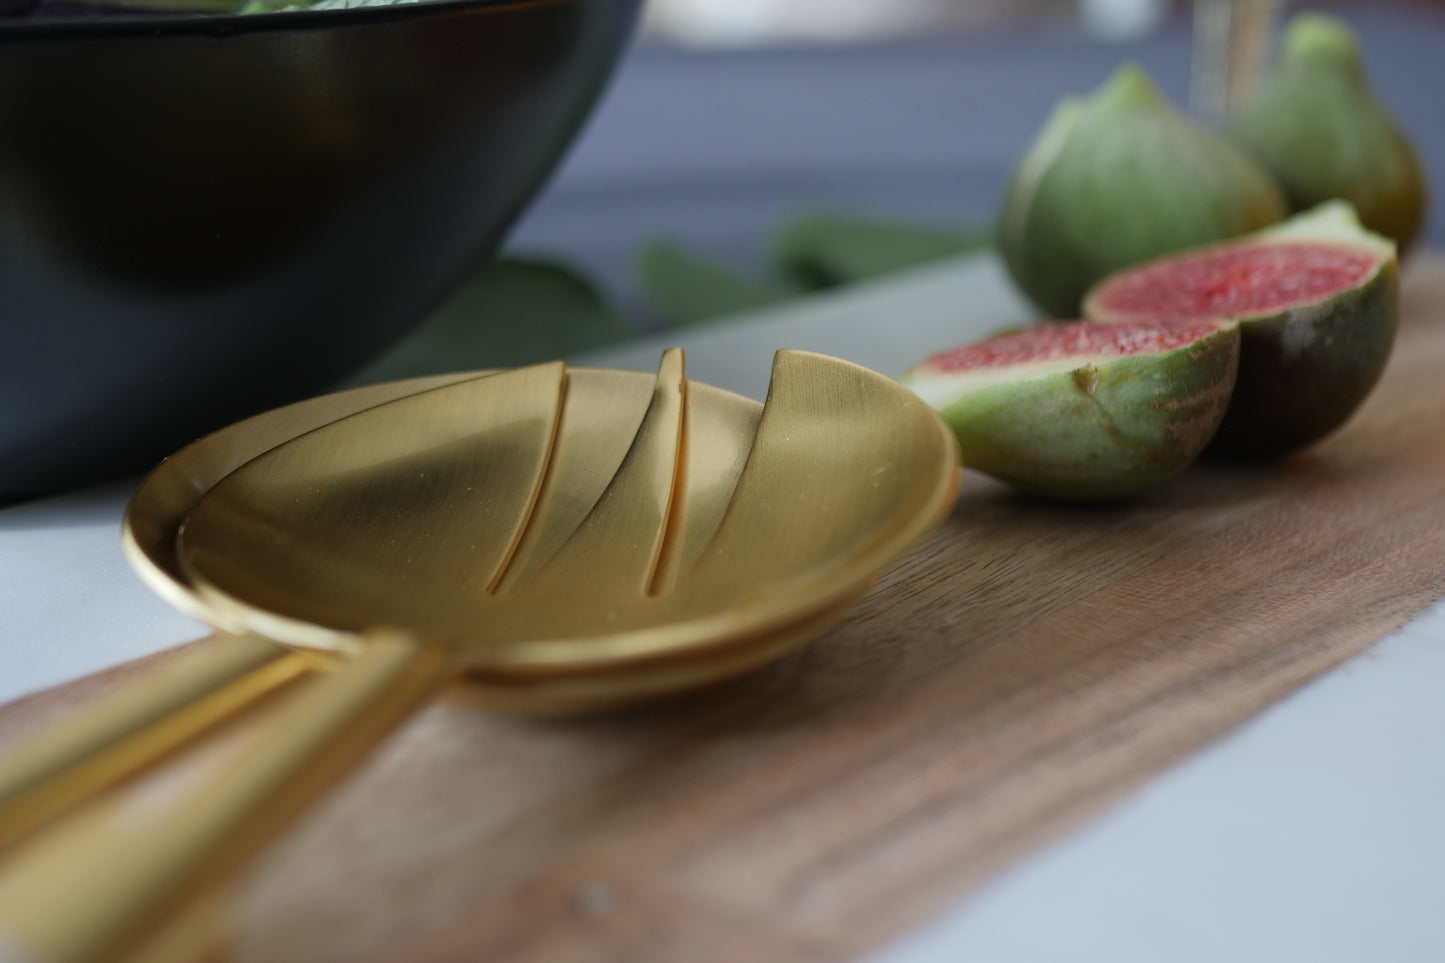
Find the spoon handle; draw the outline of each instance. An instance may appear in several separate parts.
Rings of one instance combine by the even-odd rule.
[[[240,745],[222,746],[221,758],[210,758],[200,769],[161,773],[160,784],[105,798],[25,841],[0,868],[0,947],[32,963],[86,963],[117,958],[141,945],[162,924],[198,904],[306,805],[347,772],[453,673],[443,649],[418,645],[407,637],[390,634],[374,636],[355,660],[336,672],[307,681],[265,717]]]
[[[136,772],[306,671],[308,659],[254,636],[228,637],[213,639],[170,661],[164,666],[9,748],[0,760],[0,848],[53,819],[95,793]]]

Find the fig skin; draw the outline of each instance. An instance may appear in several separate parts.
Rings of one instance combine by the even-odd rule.
[[[985,375],[931,372],[927,362],[912,369],[899,379],[938,411],[958,439],[965,465],[1030,493],[1061,501],[1094,502],[1138,496],[1189,466],[1207,446],[1224,416],[1235,380],[1240,349],[1239,327],[1232,322],[1220,322],[1218,330],[1196,341],[1168,351],[1089,360],[1043,372],[1002,368],[983,369]]]
[[[1358,408],[1378,382],[1390,354],[1398,324],[1398,281],[1396,261],[1391,260],[1363,285],[1334,296],[1328,303],[1241,322],[1242,344],[1239,375],[1234,398],[1210,449],[1210,454],[1231,459],[1255,461],[1274,458],[1311,445],[1340,428]]]
[[[1225,122],[1224,133],[1268,169],[1281,186],[1293,211],[1302,211],[1334,198],[1350,201],[1364,226],[1395,241],[1403,257],[1422,230],[1428,202],[1425,178],[1413,145],[1370,87],[1354,37],[1345,21],[1324,14],[1306,13],[1293,18],[1286,30],[1277,63],[1246,102]]]
[[[1282,220],[1288,213],[1284,197],[1271,177],[1252,159],[1220,135],[1199,126],[1172,109],[1137,66],[1125,65],[1091,98],[1063,100],[1029,149],[1007,188],[998,222],[998,247],[1007,269],[1021,291],[1050,317],[1078,318],[1083,294],[1098,280],[1123,268],[1164,255],[1247,233]]]
[[[1240,317],[1241,345],[1238,376],[1231,403],[1208,454],[1228,459],[1254,461],[1275,458],[1315,443],[1343,425],[1369,394],[1381,376],[1390,355],[1398,325],[1399,281],[1395,246],[1388,239],[1363,230],[1349,204],[1335,200],[1245,239],[1209,246],[1205,251],[1282,242],[1333,243],[1358,247],[1378,258],[1377,267],[1357,285],[1297,307]],[[1100,298],[1112,277],[1095,288],[1085,300],[1085,316],[1100,322],[1115,322],[1139,316],[1106,308]],[[1199,251],[1153,263],[1186,259]]]

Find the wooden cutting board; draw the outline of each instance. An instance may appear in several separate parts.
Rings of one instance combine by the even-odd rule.
[[[1445,594],[1445,258],[1420,256],[1406,273],[1404,323],[1392,364],[1374,396],[1342,433],[1311,451],[1267,468],[1199,466],[1153,497],[1125,507],[1075,509],[1031,501],[971,475],[951,519],[890,574],[839,628],[770,669],[664,706],[580,722],[538,722],[488,716],[458,688],[426,710],[259,862],[240,887],[226,957],[242,961],[675,961],[694,963],[833,960],[859,954],[916,924],[1026,852],[1071,828],[1317,674],[1378,640]],[[13,738],[139,670],[134,664],[0,707],[0,741]]]

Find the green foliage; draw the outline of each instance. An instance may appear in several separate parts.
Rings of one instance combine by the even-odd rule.
[[[832,287],[874,278],[942,259],[959,256],[986,248],[991,242],[991,231],[986,228],[958,228],[907,221],[818,211],[800,214],[785,224],[776,234],[771,245],[774,261],[788,274],[803,280],[813,287]]]
[[[786,303],[811,292],[864,281],[923,264],[980,250],[992,242],[988,229],[953,228],[894,219],[823,212],[805,212],[787,221],[775,234],[769,247],[774,274],[762,279],[745,277],[670,242],[653,242],[640,252],[637,264],[639,280],[655,312],[665,323],[687,325]]]
[[[626,340],[639,333],[610,307],[595,287],[582,274],[559,262],[537,258],[503,257],[479,267],[419,328],[355,379],[359,383],[399,379],[433,373],[532,364]]]
[[[690,325],[720,317],[768,307],[793,300],[805,291],[798,286],[785,281],[755,280],[742,276],[669,242],[657,241],[647,245],[638,253],[637,266],[639,280],[655,312],[666,323],[674,325]]]
[[[480,265],[414,332],[350,381],[360,384],[445,372],[510,367],[555,359],[624,341],[641,334],[642,328],[622,316],[587,277],[565,264],[548,258],[507,256]],[[771,249],[776,276],[760,279],[745,277],[668,241],[653,242],[639,251],[636,266],[640,283],[657,317],[665,326],[688,326],[791,302],[820,289],[844,285],[986,246],[987,232],[849,215],[806,213],[786,222],[774,237]]]

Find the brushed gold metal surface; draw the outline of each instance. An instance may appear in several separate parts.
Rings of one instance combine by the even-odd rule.
[[[956,490],[958,453],[951,434],[933,412],[894,382],[856,366],[813,354],[779,352],[766,406],[684,382],[681,352],[665,353],[639,421],[635,373],[566,371],[560,362],[407,390],[264,449],[238,466],[239,449],[209,439],[230,471],[190,496],[171,479],[136,500],[159,508],[155,517],[127,520],[127,547],[151,578],[161,577],[205,619],[287,642],[349,651],[351,665],[295,694],[253,751],[227,769],[224,780],[195,788],[140,821],[101,803],[22,846],[0,877],[0,933],[26,951],[57,962],[105,959],[151,932],[168,915],[206,894],[283,822],[460,668],[471,669],[482,697],[507,706],[547,711],[619,705],[715,681],[775,658],[836,622],[886,565],[946,511]],[[72,920],[57,909],[69,895],[85,910]],[[173,532],[175,549],[145,544]],[[248,439],[259,448],[271,438],[258,429]],[[522,570],[504,578],[519,550]]]
[[[0,940],[18,959],[38,963],[83,963],[118,959],[172,916],[211,894],[239,865],[406,717],[450,671],[439,647],[418,645],[407,637],[383,633],[372,638],[344,671],[316,677],[291,694],[234,758],[198,786],[187,780],[138,797],[105,798],[20,843],[0,868]]]
[[[751,464],[749,490],[763,491],[763,502],[743,500],[742,511],[732,511],[733,493],[750,458],[763,409],[755,402],[705,384],[683,382],[679,356],[671,382],[682,385],[679,453],[664,453],[658,477],[666,481],[668,459],[676,461],[676,482],[647,598],[639,598],[632,617],[672,618],[668,608],[655,600],[695,598],[709,584],[701,578],[679,594],[683,574],[695,570],[729,512],[729,535],[714,548],[715,556],[728,557],[731,541],[747,541],[749,530],[762,531],[776,542],[754,566],[710,565],[724,576],[752,570],[762,590],[789,565],[804,568],[798,551],[821,547],[824,562],[832,548],[798,531],[819,521],[807,512],[783,511],[777,524],[756,511],[779,496],[838,497],[839,485],[864,480],[870,491],[886,490],[875,475],[864,475],[855,466],[796,463],[799,476],[815,480],[801,487],[784,477],[765,481],[770,458]],[[250,675],[221,699],[216,693],[237,671],[227,645],[208,646],[187,662],[187,670],[149,681],[120,701],[126,708],[99,706],[41,744],[9,755],[0,775],[0,817],[0,837],[11,838],[107,784],[143,766],[314,663],[255,642],[242,643],[258,661],[273,650],[277,663]],[[442,400],[479,402],[503,382],[465,386],[492,376],[491,372],[439,376],[357,389],[302,402],[243,421],[194,443],[158,466],[139,488],[126,512],[122,546],[140,576],[173,604],[226,630],[243,631],[247,622],[228,607],[203,602],[184,576],[175,548],[181,525],[203,498],[229,474],[296,438],[290,482],[304,484],[312,464],[294,456],[327,440],[315,430],[380,407],[374,416],[402,426],[390,443],[422,450],[421,435],[447,430],[434,422],[417,432],[406,425],[415,403],[386,410],[391,402],[444,388]],[[565,373],[568,386],[553,431],[562,443],[553,445],[531,516],[519,540],[507,533],[487,546],[496,562],[497,543],[517,545],[498,587],[502,596],[548,608],[547,593],[575,596],[578,579],[549,563],[565,543],[582,570],[604,569],[579,554],[573,537],[602,500],[638,435],[658,381],[644,373],[583,369]],[[535,695],[537,712],[563,708],[562,692],[591,693],[576,708],[600,708],[594,693],[608,690],[624,700],[625,679],[617,667],[633,663],[638,692],[660,691],[658,660],[694,659],[686,677],[697,680],[723,679],[749,660],[730,650],[744,637],[766,630],[766,618],[752,628],[744,618],[724,627],[723,651],[714,655],[705,637],[697,647],[636,644],[635,635],[621,639],[618,663],[544,663],[518,668],[473,658],[473,667],[491,680],[477,690],[491,695],[508,677],[518,688],[490,700],[515,711],[526,708],[525,692]],[[840,407],[808,429],[821,443],[814,452],[860,450],[853,436],[878,420]],[[787,383],[792,362],[831,364],[857,380],[892,383],[842,363],[784,352],[777,359],[784,377],[769,397],[773,412],[782,412],[798,392]],[[303,622],[278,633],[283,639],[353,647],[359,626],[340,632]],[[372,585],[388,606],[376,622],[403,621],[415,598],[395,593],[384,571]],[[429,483],[419,470],[417,483],[455,496],[455,476],[433,475]],[[791,443],[788,416],[782,432],[764,430],[759,450]],[[532,374],[548,398],[559,366],[545,366]],[[580,672],[608,672],[606,683],[582,685],[568,679]],[[861,397],[857,387],[833,390],[826,406]],[[446,536],[476,527],[470,523],[448,525],[445,519],[432,525]],[[858,526],[831,524],[825,516],[818,531],[857,534]],[[803,612],[810,606],[784,589],[775,592]],[[339,477],[326,489],[332,496],[357,478]],[[541,463],[534,425],[532,469]],[[857,520],[868,502],[858,501],[849,512]],[[461,568],[443,563],[442,575],[451,578]],[[415,543],[417,532],[403,522],[403,534]],[[429,543],[425,557],[436,563],[436,543]],[[342,541],[321,545],[334,556]],[[545,581],[532,578],[551,569],[551,587]],[[298,492],[299,506],[318,493]],[[468,609],[454,615],[469,620],[476,614]],[[817,399],[797,409],[804,417]],[[676,420],[677,405],[670,404],[668,418]],[[300,532],[316,520],[302,517]],[[551,684],[538,675],[564,677]],[[607,648],[587,640],[593,652]],[[193,702],[191,711],[173,711]],[[263,624],[276,613],[262,613]]]
[[[586,518],[619,469],[640,428],[655,389],[655,380],[642,372],[601,371],[594,369],[575,369],[568,372],[568,384],[557,434],[567,442],[554,447],[550,466],[530,522],[497,588],[500,592],[538,572]]]
[[[866,591],[866,587],[855,597],[843,598],[835,607],[808,615],[798,623],[774,629],[755,639],[736,639],[703,657],[696,656],[628,665],[616,671],[539,677],[492,676],[475,670],[467,675],[466,697],[489,709],[537,716],[554,715],[576,716],[580,714],[613,710],[691,691],[732,679],[774,661],[812,639],[818,638],[843,619]]]
[[[222,616],[204,607],[181,575],[174,548],[180,526],[203,495],[225,476],[267,450],[328,423],[408,395],[489,374],[485,371],[427,377],[357,388],[305,400],[250,417],[197,440],[163,461],[145,478],[127,505],[122,524],[122,549],[133,570],[156,593],[178,610],[222,629],[239,633],[241,627],[218,624]]]
[[[464,612],[448,634],[455,639],[474,637],[479,614],[489,623],[488,635],[518,621],[527,622],[537,617],[534,600],[543,600],[546,608],[577,613],[589,624],[607,626],[616,606],[646,597],[652,584],[672,506],[682,440],[683,412],[683,354],[674,348],[663,355],[648,408],[614,477],[579,525],[537,571],[494,595],[485,613]],[[556,486],[561,494],[587,485],[558,474]],[[494,629],[489,626],[499,618],[505,622]],[[558,438],[560,448],[568,439]]]
[[[363,411],[281,444],[230,473],[202,498],[181,527],[178,540],[181,571],[210,611],[227,613],[231,594],[245,600],[244,624],[264,636],[318,648],[355,648],[360,633],[377,626],[422,626],[428,629],[444,614],[473,611],[490,593],[512,553],[531,514],[553,446],[565,376],[564,365],[556,363],[455,383]]]
[[[287,656],[273,643],[254,637],[230,637],[178,659],[140,686],[131,687],[76,713],[10,750],[0,760],[0,848],[110,785],[170,752],[262,695],[304,674],[309,660],[297,655]]]
[[[387,477],[409,482],[380,491],[363,484],[347,491],[344,511],[320,512],[299,490],[324,500],[335,487],[315,455],[323,443],[364,464],[386,425],[404,423],[491,379],[504,385],[513,373],[420,394],[331,425],[264,454],[223,481],[194,508],[179,538],[184,578],[227,621],[292,644],[346,647],[368,626],[396,625],[449,645],[467,668],[522,677],[611,670],[624,663],[695,653],[792,623],[853,594],[942,515],[955,491],[957,456],[951,436],[933,412],[894,382],[858,366],[810,353],[778,353],[768,402],[761,408],[703,385],[682,398],[681,357],[664,359],[648,410],[616,474],[573,532],[548,531],[536,541],[562,544],[524,577],[501,576],[501,591],[482,593],[478,574],[456,582],[447,549],[418,561],[431,547],[407,541],[400,567],[391,524],[400,504],[416,503],[427,519],[433,502],[423,475],[467,473],[447,453],[420,469],[387,461]],[[595,491],[596,484],[567,453],[574,434],[563,429],[556,438],[552,467],[572,466],[546,481],[552,500],[568,502],[573,491]],[[461,528],[490,523],[448,500],[445,517]],[[431,575],[414,595],[407,579],[415,566]],[[567,393],[582,401],[589,382],[570,378]],[[406,406],[409,419],[381,420],[395,406]],[[478,408],[478,433],[489,416]],[[603,381],[590,389],[611,392]]]
[[[653,594],[663,594],[674,589],[682,573],[691,570],[714,535],[725,514],[752,447],[762,409],[757,403],[704,383],[688,382],[685,386],[683,441],[673,511],[652,589]],[[695,439],[708,439],[705,445]]]

